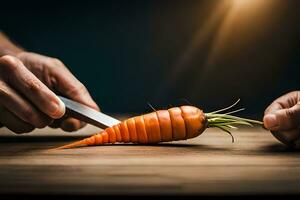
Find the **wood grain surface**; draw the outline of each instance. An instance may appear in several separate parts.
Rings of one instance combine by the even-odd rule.
[[[235,143],[231,143],[231,139],[227,134],[215,129],[206,130],[201,136],[191,140],[150,146],[127,144],[110,145],[62,150],[48,150],[51,148],[59,146],[99,131],[90,125],[78,132],[70,133],[64,133],[59,129],[53,130],[48,128],[35,131],[26,135],[15,135],[4,129],[0,129],[0,194],[72,194],[105,195],[116,194],[139,195],[147,194],[182,195],[212,195],[227,194],[231,195],[252,194],[300,194],[300,153],[287,148],[280,143],[268,132],[261,128],[241,129],[234,131]]]

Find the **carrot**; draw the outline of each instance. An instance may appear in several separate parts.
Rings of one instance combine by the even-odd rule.
[[[215,127],[220,129],[231,135],[233,143],[234,139],[231,133],[231,129],[236,129],[235,125],[243,125],[262,124],[262,122],[254,120],[237,117],[230,114],[243,110],[241,109],[221,114],[222,112],[230,109],[238,103],[238,100],[236,103],[226,108],[214,112],[206,113],[194,106],[188,106],[174,107],[167,110],[161,110],[128,119],[117,125],[108,128],[97,134],[85,139],[57,148],[58,149],[72,148],[82,146],[103,145],[103,144],[119,142],[128,143],[153,144],[161,142],[167,142],[179,140],[184,140],[197,137],[201,134],[208,128]]]

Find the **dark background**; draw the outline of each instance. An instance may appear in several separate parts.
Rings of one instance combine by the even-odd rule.
[[[75,1],[71,2],[57,1],[31,1],[6,3],[2,2],[0,16],[0,27],[12,39],[28,50],[61,59],[69,68],[87,87],[104,112],[111,113],[139,113],[149,111],[148,101],[156,108],[166,108],[170,106],[185,104],[184,99],[199,107],[209,111],[223,107],[233,102],[238,98],[242,98],[241,105],[247,109],[240,115],[261,117],[266,106],[273,100],[286,92],[298,89],[300,68],[299,45],[300,1],[271,0],[265,8],[251,8],[249,12],[239,12],[232,17],[235,21],[227,30],[226,40],[216,58],[212,62],[208,59],[216,41],[216,35],[222,35],[222,25],[230,13],[229,6],[218,9],[223,0],[185,1],[123,1],[112,0],[110,1]],[[196,36],[203,33],[210,19],[219,15],[214,25],[201,39]],[[187,50],[190,44],[196,44],[192,51]]]

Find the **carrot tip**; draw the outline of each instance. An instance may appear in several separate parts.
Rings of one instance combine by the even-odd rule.
[[[75,148],[83,146],[87,146],[85,142],[82,140],[80,141],[79,141],[69,144],[55,148],[53,148],[53,150],[57,150],[66,149]]]

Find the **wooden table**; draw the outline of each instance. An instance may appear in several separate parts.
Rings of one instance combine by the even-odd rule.
[[[54,194],[61,195],[65,194],[98,195],[123,194],[132,195],[157,194],[172,195],[215,195],[226,194],[230,195],[253,194],[300,194],[300,156],[299,152],[289,150],[275,139],[270,133],[260,128],[243,129],[233,132],[236,142],[231,144],[231,139],[227,134],[215,129],[208,130],[202,135],[192,140],[162,144],[153,146],[145,146],[129,144],[111,145],[73,149],[49,151],[50,148],[62,145],[98,131],[98,129],[89,126],[75,133],[65,133],[60,130],[41,129],[27,135],[15,136],[5,129],[0,129],[0,194]]]

